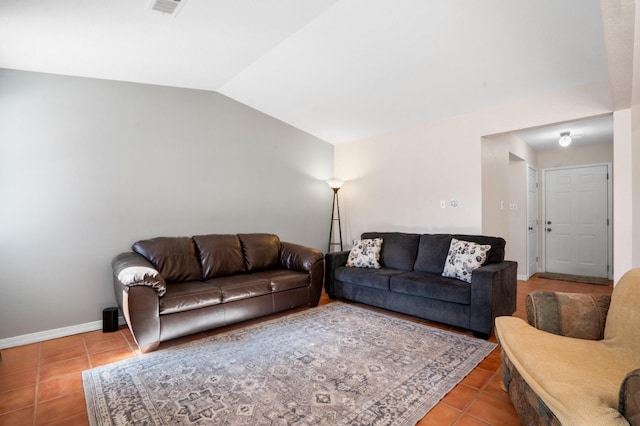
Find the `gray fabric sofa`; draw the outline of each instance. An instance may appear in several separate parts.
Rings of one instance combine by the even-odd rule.
[[[506,242],[503,238],[476,235],[420,234],[393,232],[369,232],[362,234],[362,239],[382,238],[383,242],[380,254],[380,269],[345,267],[350,251],[325,254],[325,290],[331,299],[342,298],[470,330],[477,337],[488,338],[493,330],[494,319],[498,316],[512,315],[516,308],[517,262],[504,260]],[[479,268],[473,271],[470,283],[440,275],[443,271],[452,238],[491,245],[486,262]]]
[[[301,306],[317,306],[321,294],[324,272],[324,255],[320,250],[282,241],[275,234],[239,234],[235,235],[205,235],[190,237],[161,237],[135,242],[131,252],[120,253],[112,262],[114,288],[117,302],[142,353],[155,350],[161,342],[183,336]]]

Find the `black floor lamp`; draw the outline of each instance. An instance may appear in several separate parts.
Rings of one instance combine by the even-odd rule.
[[[327,180],[328,185],[333,189],[334,193],[333,197],[331,221],[328,246],[327,253],[329,253],[332,245],[335,246],[340,245],[340,251],[344,250],[343,249],[343,244],[341,228],[340,215],[339,203],[338,198],[338,192],[344,182],[339,180],[331,179],[333,180]],[[333,242],[333,236],[334,224],[337,220],[339,236],[339,242]],[[337,215],[335,214],[337,209]]]

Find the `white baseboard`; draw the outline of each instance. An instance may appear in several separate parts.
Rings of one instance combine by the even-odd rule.
[[[4,349],[43,341],[83,333],[94,331],[102,329],[103,324],[102,320],[91,322],[49,330],[2,339],[0,339],[0,349]],[[124,325],[125,323],[124,318],[120,316],[118,319],[118,325]]]
[[[528,277],[525,275],[517,275],[517,280],[528,281]]]

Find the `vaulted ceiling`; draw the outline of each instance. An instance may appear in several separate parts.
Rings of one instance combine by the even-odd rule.
[[[23,70],[216,91],[332,143],[345,142],[425,122],[590,83],[608,80],[612,68],[607,59],[607,46],[618,46],[620,37],[603,29],[603,14],[599,0],[426,0],[186,0],[175,17],[149,9],[147,0],[0,0],[0,67]]]

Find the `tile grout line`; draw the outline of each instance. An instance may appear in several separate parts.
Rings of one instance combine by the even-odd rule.
[[[484,392],[491,382],[496,376],[500,374],[500,370],[496,370],[491,377],[483,387],[478,391],[476,395],[470,403],[468,404],[463,413],[476,420],[489,424],[493,424],[491,423],[490,423],[484,419],[478,417],[471,414],[467,413],[467,410],[470,406],[473,401],[477,400],[481,393]]]
[[[136,353],[136,350],[129,341],[124,334],[120,328],[118,331],[118,332],[125,341],[127,344],[127,345],[134,355],[136,357],[140,356]]]

